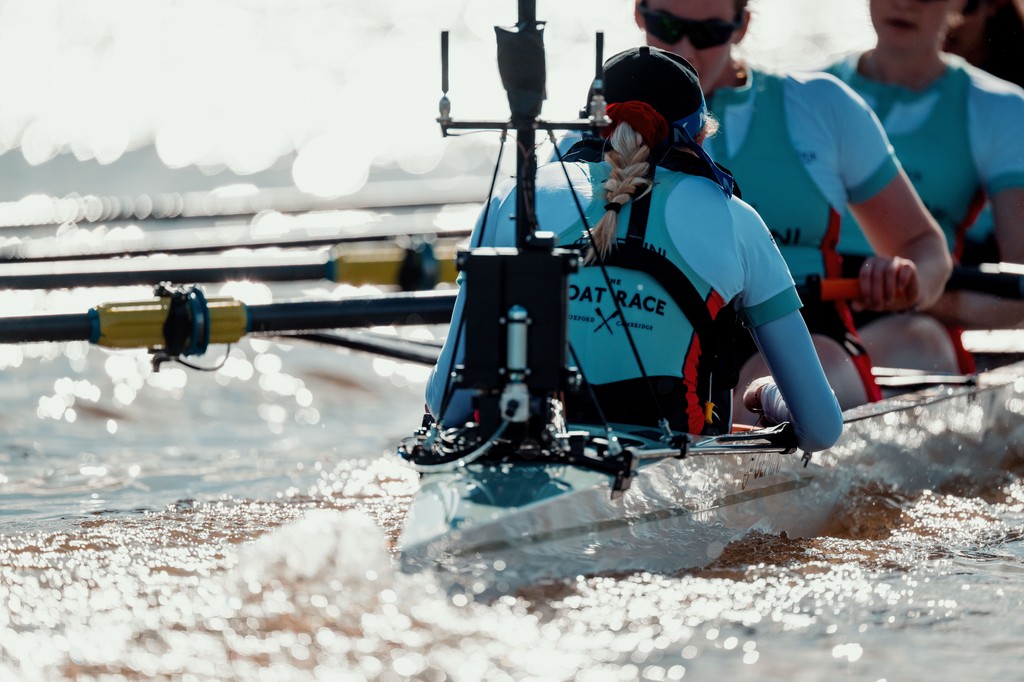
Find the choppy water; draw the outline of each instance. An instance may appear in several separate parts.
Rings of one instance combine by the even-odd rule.
[[[732,544],[710,567],[667,574],[582,577],[485,600],[449,592],[434,576],[395,573],[392,557],[416,476],[384,455],[419,422],[424,374],[420,367],[317,347],[254,338],[233,346],[221,371],[204,373],[168,365],[154,375],[145,354],[58,343],[0,349],[0,680],[476,680],[885,679],[1024,679],[1024,486],[1018,470],[907,495],[878,484],[852,490],[824,536],[810,540],[753,534]],[[369,3],[290,2],[287,14],[257,1],[227,3],[149,3],[181,33],[200,23],[199,49],[158,72],[173,90],[221,61],[215,46],[229,44],[236,73],[258,53],[291,57],[258,62],[283,108],[261,111],[256,130],[296,128],[236,157],[254,133],[231,125],[249,111],[241,88],[200,87],[209,108],[196,115],[183,104],[143,98],[125,112],[161,128],[165,160],[258,169],[264,156],[317,139],[326,150],[351,121],[348,100],[329,93],[334,82],[378,95],[382,130],[412,122],[403,141],[428,140],[400,171],[416,175],[444,162],[465,170],[468,162],[444,153],[432,122],[437,80],[434,59],[390,60],[418,74],[401,93],[359,78],[359,55],[436,54],[436,30],[457,27],[452,98],[467,116],[491,112],[490,26],[513,18],[494,3]],[[93,54],[71,74],[97,73],[136,84],[178,39],[142,40],[146,14],[121,3],[89,3],[95,12],[80,17],[56,2],[2,3],[3,42],[61,66]],[[862,44],[864,6],[843,1],[763,0],[764,17],[750,56],[775,63]],[[0,127],[4,147],[28,138],[36,162],[61,143],[105,161],[133,144],[117,126],[72,127],[47,96],[11,70],[3,81],[10,114]],[[577,6],[542,2],[537,14],[548,21],[553,66],[585,63],[593,30],[607,29],[611,50],[633,42],[626,1],[592,3],[594,22],[581,22]],[[148,288],[0,295],[5,315],[35,310],[80,311],[99,302],[149,298]],[[348,287],[267,288],[229,285],[223,291],[257,302],[284,295],[349,295]],[[173,147],[182,119],[198,126],[221,147]],[[395,164],[391,139],[349,156],[348,162]],[[578,104],[568,85],[545,110],[574,112]],[[99,106],[103,89],[72,92]],[[309,189],[338,192],[340,186],[318,184],[314,172]],[[200,363],[216,365],[220,348]],[[341,178],[357,185],[362,171]]]
[[[284,352],[267,342],[234,349],[235,362],[254,368],[229,381],[189,372],[160,387],[142,363],[115,380],[91,369],[112,357],[103,351],[67,346],[63,354],[25,358],[4,374],[20,395],[4,399],[3,507],[0,511],[0,671],[5,679],[268,679],[407,679],[668,680],[730,677],[770,679],[1018,679],[1024,622],[1024,483],[1013,471],[908,496],[876,484],[852,491],[823,538],[797,539],[756,534],[733,543],[712,566],[670,574],[581,577],[480,601],[448,590],[435,576],[395,573],[392,552],[416,478],[408,469],[379,454],[414,425],[420,385],[413,371],[381,377],[368,359],[302,346]],[[119,404],[116,385],[143,383],[132,403]],[[61,419],[45,405],[58,399],[67,405]],[[79,388],[68,391],[64,377],[73,377]]]

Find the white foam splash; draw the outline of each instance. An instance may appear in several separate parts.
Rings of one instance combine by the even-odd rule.
[[[375,523],[363,513],[355,511],[311,510],[300,520],[279,528],[240,550],[236,569],[229,574],[229,580],[233,581],[244,601],[263,594],[266,587],[271,585],[284,586],[290,590],[316,591],[318,586],[329,592],[336,591],[342,584],[347,598],[358,609],[375,600],[380,591],[392,587],[393,570],[383,534]]]

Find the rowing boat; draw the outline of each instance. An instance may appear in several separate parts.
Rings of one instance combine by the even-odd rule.
[[[543,461],[527,453],[497,462],[479,463],[424,472],[400,540],[400,563],[406,571],[432,570],[458,583],[502,589],[583,575],[643,571],[670,573],[711,563],[728,544],[753,530],[802,538],[820,534],[840,510],[843,496],[867,481],[894,486],[907,493],[935,488],[965,475],[975,479],[1003,472],[1024,445],[1024,362],[980,373],[964,386],[934,386],[846,411],[844,434],[833,448],[810,456],[785,446],[784,430],[773,430],[695,442],[682,453],[668,453],[658,434],[625,428],[615,431],[625,451],[635,455],[636,469],[628,488],[616,492],[616,474],[555,460]],[[570,428],[583,436],[598,456],[606,449],[608,433],[593,427]],[[416,444],[414,439],[404,442],[399,452],[408,459]]]
[[[583,377],[567,361],[566,310],[568,276],[579,267],[578,255],[556,247],[555,235],[540,233],[533,204],[536,130],[598,130],[604,123],[602,38],[598,36],[593,96],[586,120],[547,124],[537,118],[543,98],[543,53],[533,1],[521,2],[516,31],[499,30],[499,72],[518,76],[506,83],[517,139],[516,249],[473,249],[459,255],[459,267],[475,285],[466,290],[463,314],[465,345],[461,365],[451,358],[449,388],[475,392],[476,422],[455,428],[429,423],[399,445],[398,454],[422,474],[399,542],[400,562],[405,571],[434,570],[476,591],[511,589],[549,579],[632,571],[674,572],[707,564],[721,554],[727,544],[753,530],[809,537],[824,530],[846,494],[863,481],[879,481],[909,492],[939,485],[955,477],[999,471],[1021,438],[1017,431],[1024,405],[1024,363],[984,372],[956,385],[935,385],[845,412],[845,434],[830,450],[812,455],[798,452],[790,425],[705,439],[670,432],[664,419],[658,429],[613,425],[564,425],[558,397],[583,386]],[[447,34],[442,33],[442,94],[439,122],[445,135],[452,129],[509,129],[509,122],[453,121],[448,97]],[[443,422],[451,391],[438,409]],[[859,296],[860,284],[853,280],[853,297]],[[515,60],[517,51],[535,58]]]

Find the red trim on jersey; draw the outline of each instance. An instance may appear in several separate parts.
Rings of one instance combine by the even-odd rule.
[[[849,306],[845,301],[835,301],[835,307],[848,335],[858,343],[856,352],[848,343],[838,340],[850,356],[853,365],[862,382],[868,402],[876,402],[882,399],[882,392],[876,381],[872,372],[873,364],[857,332]],[[823,255],[826,278],[842,278],[842,258],[837,251],[841,221],[841,216],[830,206],[829,227],[820,245]]]
[[[698,364],[701,354],[701,342],[695,333],[692,342],[684,360],[682,371],[682,380],[686,387],[687,399],[686,412],[687,416],[688,432],[694,434],[701,434],[706,426],[705,421],[704,406],[708,396],[697,396],[697,388],[699,384],[698,369]],[[725,305],[725,301],[719,293],[712,289],[706,300],[706,305],[713,321]]]
[[[986,201],[986,196],[983,190],[979,188],[972,199],[967,213],[963,221],[957,226],[955,243],[952,255],[954,263],[959,263],[963,253],[968,229],[973,225],[984,206]],[[963,327],[947,325],[945,327],[953,348],[956,357],[960,372],[966,374],[976,372],[976,365],[974,357],[963,345],[962,338]]]
[[[818,247],[822,251],[825,274],[825,278],[838,278],[842,276],[842,259],[837,250],[840,233],[841,217],[831,206],[829,210],[828,227]]]
[[[836,301],[835,306],[839,316],[847,330],[847,335],[857,342],[857,350],[852,349],[849,343],[840,342],[849,355],[854,366],[862,382],[868,402],[877,402],[883,399],[882,392],[874,377],[872,370],[873,364],[856,330],[848,304],[844,301]]]
[[[968,210],[962,222],[957,225],[953,250],[952,255],[954,262],[959,263],[963,253],[967,232],[974,223],[985,205],[986,196],[983,190],[979,187],[969,205]]]

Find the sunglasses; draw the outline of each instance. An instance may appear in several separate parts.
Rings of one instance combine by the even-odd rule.
[[[682,18],[667,12],[649,9],[644,1],[639,8],[648,32],[664,43],[673,45],[688,37],[695,48],[700,50],[725,44],[742,23],[739,19],[732,22],[720,19],[697,20]]]

